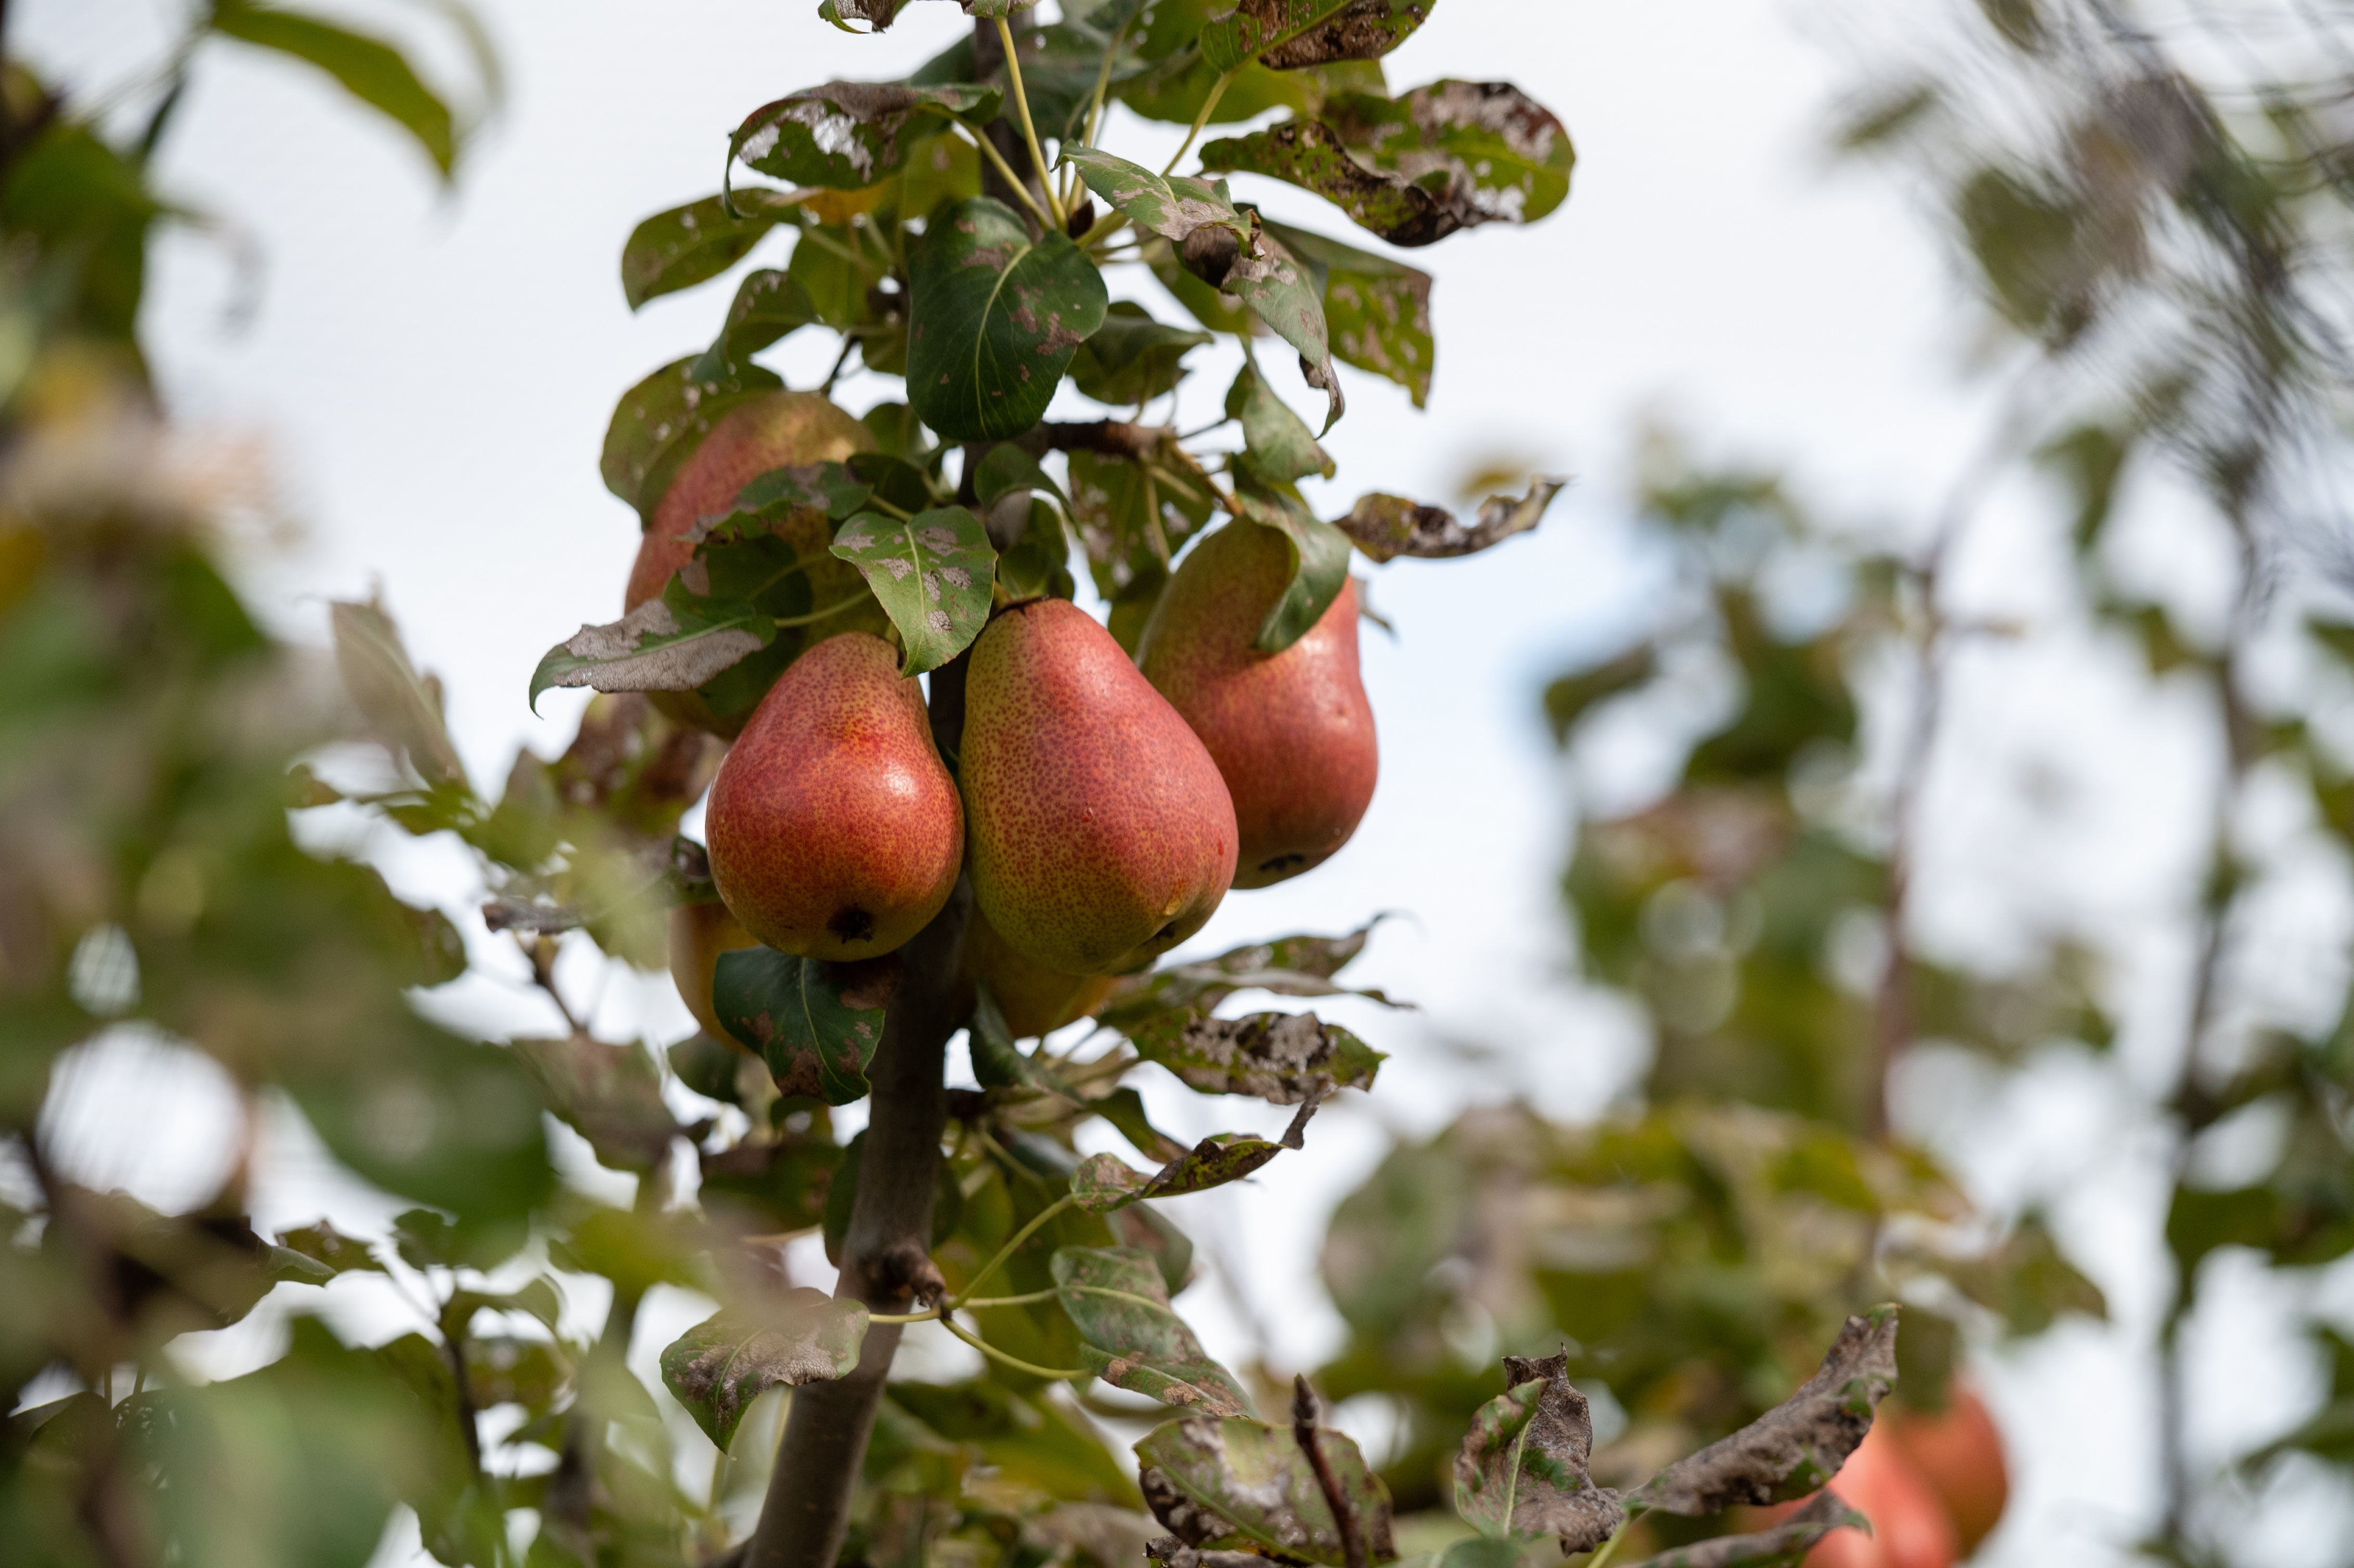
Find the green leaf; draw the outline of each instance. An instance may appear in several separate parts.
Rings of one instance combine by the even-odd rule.
[[[896,963],[889,959],[836,965],[757,947],[721,953],[716,967],[713,1006],[719,1020],[737,1038],[763,1055],[782,1094],[818,1096],[832,1106],[852,1103],[870,1092],[864,1070],[880,1042]]]
[[[1055,1253],[1050,1265],[1057,1298],[1083,1338],[1082,1354],[1097,1375],[1114,1386],[1216,1415],[1246,1415],[1253,1408],[1247,1394],[1233,1375],[1208,1356],[1187,1326],[1170,1307],[1166,1282],[1152,1255],[1140,1248],[1063,1247]]]
[[[722,1312],[695,1326],[663,1350],[659,1360],[663,1383],[722,1453],[728,1449],[745,1412],[760,1394],[775,1385],[798,1386],[845,1377],[855,1366],[869,1321],[866,1307],[855,1298],[836,1298],[805,1287],[790,1290],[756,1315]]]
[[[950,1444],[970,1446],[996,1474],[991,1480],[1031,1489],[1067,1501],[1141,1508],[1131,1479],[1103,1443],[1087,1414],[1052,1400],[1026,1398],[999,1382],[981,1380],[947,1386],[893,1381],[885,1397]],[[1081,1520],[1112,1512],[1101,1508],[1075,1510]],[[1125,1560],[1103,1568],[1132,1568]],[[1034,1516],[1024,1524],[1042,1522]]]
[[[1140,1055],[1165,1066],[1198,1092],[1253,1095],[1278,1105],[1299,1104],[1313,1094],[1345,1087],[1370,1088],[1384,1056],[1344,1028],[1321,1022],[1313,1013],[1264,1012],[1233,1020],[1167,1014],[1127,1030]]]
[[[1058,231],[1034,242],[1016,213],[990,197],[960,202],[929,228],[910,260],[912,311],[907,376],[910,404],[927,426],[952,440],[1004,440],[1022,433],[1038,422],[1078,346],[1102,325],[1108,300],[1100,273],[1084,251]]]
[[[617,1170],[649,1173],[668,1160],[672,1142],[682,1131],[663,1099],[660,1074],[652,1057],[638,1044],[608,1044],[582,1033],[566,1039],[516,1040],[513,1046],[540,1080],[554,1112],[588,1139],[599,1162]]]
[[[1072,362],[1071,376],[1083,395],[1111,406],[1140,406],[1172,390],[1186,374],[1180,362],[1189,350],[1213,343],[1213,334],[1168,326],[1153,320],[1143,306],[1121,300],[1110,304],[1103,325],[1080,346]]]
[[[1456,1510],[1461,1518],[1489,1537],[1524,1539],[1557,1535],[1564,1556],[1596,1549],[1616,1531],[1626,1518],[1614,1491],[1594,1486],[1589,1470],[1594,1438],[1587,1400],[1568,1382],[1566,1351],[1543,1360],[1504,1358],[1508,1392],[1476,1411],[1454,1466]]]
[[[376,1259],[369,1244],[344,1234],[324,1219],[309,1225],[293,1228],[281,1234],[280,1245],[325,1266],[334,1276],[358,1271],[386,1272],[384,1265]]]
[[[963,116],[981,125],[996,118],[1003,97],[998,88],[963,85],[921,88],[897,84],[833,82],[795,92],[756,110],[730,134],[729,160],[799,185],[852,191],[873,186],[900,170],[919,142],[944,130],[950,117]]]
[[[801,281],[785,271],[765,268],[749,274],[740,285],[720,331],[711,345],[691,368],[690,375],[715,381],[781,337],[818,320],[817,309]]]
[[[831,553],[858,567],[901,636],[903,674],[912,676],[940,667],[970,645],[988,621],[997,556],[979,518],[960,505],[925,510],[904,521],[868,511],[856,514],[837,533]]]
[[[723,379],[696,376],[697,355],[674,360],[628,389],[618,402],[604,440],[599,468],[608,490],[639,512],[642,521],[649,524],[672,478],[721,417],[742,402],[782,387],[781,378],[760,367],[737,362]]]
[[[969,1028],[970,1050],[976,1080],[983,1089],[1028,1089],[1059,1096],[1078,1104],[1082,1097],[1053,1071],[1021,1051],[996,1001],[984,983],[976,986],[973,1012]]]
[[[1233,526],[1268,526],[1284,536],[1293,564],[1286,589],[1269,610],[1253,642],[1263,652],[1281,652],[1311,630],[1347,584],[1352,547],[1347,534],[1314,517],[1289,484],[1261,481],[1244,459],[1235,464],[1235,502],[1240,514]]]
[[[1284,224],[1263,220],[1264,228],[1297,257],[1324,272],[1323,301],[1329,340],[1336,358],[1405,386],[1416,408],[1426,405],[1435,359],[1435,343],[1429,320],[1430,275],[1414,268]]]
[[[1065,148],[1057,163],[1076,165],[1090,191],[1129,220],[1143,234],[1154,234],[1181,246],[1199,228],[1214,228],[1228,230],[1239,245],[1249,242],[1253,227],[1249,218],[1235,207],[1223,181],[1214,182],[1188,176],[1164,175],[1093,147]]]
[[[1370,557],[1380,562],[1402,556],[1434,559],[1474,554],[1535,527],[1565,482],[1540,478],[1522,499],[1493,495],[1483,502],[1477,524],[1467,529],[1443,508],[1418,504],[1399,497],[1378,493],[1364,495],[1336,526]]]
[[[1212,142],[1201,153],[1204,168],[1272,176],[1325,196],[1360,225],[1392,243],[1410,247],[1429,244],[1459,229],[1494,221],[1531,222],[1548,215],[1565,198],[1575,154],[1567,133],[1551,113],[1508,84],[1441,81],[1394,101],[1366,94],[1343,94],[1328,101],[1316,119],[1295,119],[1247,136]]]
[[[976,495],[983,509],[993,507],[998,501],[1014,493],[1032,493],[1043,491],[1060,501],[1065,500],[1061,487],[1044,472],[1034,457],[1011,442],[993,445],[981,461],[975,476]]]
[[[1110,1154],[1096,1154],[1084,1159],[1071,1178],[1071,1189],[1079,1207],[1093,1212],[1109,1212],[1143,1200],[1176,1196],[1208,1190],[1247,1177],[1274,1158],[1285,1146],[1250,1135],[1230,1134],[1209,1137],[1151,1176],[1136,1171]]]
[[[1884,1305],[1863,1316],[1850,1316],[1817,1372],[1787,1400],[1742,1429],[1668,1467],[1625,1499],[1630,1511],[1661,1510],[1689,1518],[1713,1514],[1736,1505],[1766,1505],[1796,1499],[1822,1487],[1831,1479],[1868,1433],[1878,1404],[1896,1380],[1897,1308]]]
[[[1276,1427],[1246,1416],[1215,1417],[1195,1414],[1165,1424],[1136,1444],[1141,1489],[1157,1516],[1189,1544],[1205,1551],[1238,1550],[1340,1567],[1348,1561],[1342,1539],[1315,1471],[1288,1426]],[[1317,1438],[1341,1492],[1348,1499],[1373,1559],[1379,1563],[1395,1556],[1388,1490],[1365,1463],[1352,1438],[1322,1427]]]
[[[1800,1568],[1816,1544],[1836,1529],[1850,1528],[1871,1531],[1869,1518],[1845,1503],[1836,1493],[1826,1489],[1764,1531],[1720,1537],[1675,1549],[1642,1560],[1628,1568]]]
[[[1230,388],[1224,407],[1228,417],[1239,420],[1254,468],[1273,479],[1288,482],[1312,473],[1331,477],[1334,471],[1333,461],[1322,450],[1302,419],[1278,396],[1247,359]]]
[[[774,227],[783,213],[774,207],[761,206],[739,217],[730,215],[722,197],[714,196],[652,216],[639,223],[626,241],[620,265],[625,298],[633,312],[651,299],[703,282],[732,268]]]
[[[1032,500],[1021,533],[1012,545],[999,555],[998,578],[1015,598],[1050,596],[1067,599],[1074,597],[1076,585],[1068,566],[1070,547],[1060,514],[1044,501]],[[1001,445],[996,450],[1010,450]]]
[[[1220,287],[1237,297],[1278,335],[1298,351],[1303,376],[1310,385],[1326,391],[1329,408],[1323,429],[1327,432],[1345,410],[1345,401],[1333,366],[1323,303],[1327,280],[1321,267],[1293,253],[1273,231],[1260,230],[1252,251],[1238,256]]]
[[[1132,1087],[1123,1087],[1106,1097],[1087,1102],[1087,1108],[1109,1124],[1140,1153],[1162,1164],[1185,1157],[1189,1148],[1151,1125],[1140,1092]]]
[[[1375,59],[1394,49],[1424,22],[1434,0],[1242,0],[1233,12],[1205,27],[1198,39],[1202,58],[1221,72],[1236,69],[1254,58],[1271,69],[1287,70],[1340,61]]]
[[[212,28],[227,37],[303,60],[332,76],[348,93],[393,120],[413,136],[446,179],[451,173],[458,149],[452,114],[445,102],[426,86],[400,51],[380,41],[319,19],[245,0],[217,0],[209,16]]]

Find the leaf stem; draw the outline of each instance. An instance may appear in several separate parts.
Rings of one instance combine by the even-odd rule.
[[[837,601],[823,608],[800,616],[772,618],[773,624],[779,628],[794,627],[812,624],[854,608],[870,599],[872,594],[861,593]]]
[[[1240,69],[1239,66],[1222,74],[1212,87],[1183,143],[1161,171],[1164,179],[1170,175],[1192,148],[1209,121],[1228,85]]]
[[[1043,1226],[1075,1202],[1076,1195],[1066,1193],[1043,1210],[1012,1237],[968,1284],[966,1287],[948,1303],[946,1309],[951,1311],[964,1307],[979,1288],[1026,1242]]]
[[[1320,1416],[1318,1398],[1304,1373],[1296,1376],[1292,1414],[1294,1440],[1309,1461],[1334,1521],[1335,1529],[1340,1537],[1346,1568],[1370,1568],[1369,1551],[1357,1513],[1341,1484],[1323,1446],[1320,1431]]]
[[[989,138],[960,117],[951,117],[953,122],[993,165],[1003,179],[1043,224],[1057,228],[1061,226],[1030,192],[1026,185],[1012,169]]]
[[[1586,1563],[1583,1568],[1606,1568],[1619,1544],[1629,1533],[1638,1515],[1630,1510],[1620,1526]]]
[[[1083,143],[1093,147],[1106,110],[1108,82],[1113,62],[1133,20],[1132,16],[1121,22],[1107,47],[1092,97],[1083,135]],[[1079,175],[1076,166],[1066,163],[1063,195],[1066,211],[1072,206],[1078,188]]]
[[[994,19],[1005,58],[1012,90],[1040,185],[1040,190],[1053,214],[1054,226],[1060,230],[1067,221],[1062,205],[1055,195],[1054,179],[1044,160],[1027,101],[1015,43],[1008,20],[1002,15]]]
[[[977,1336],[962,1329],[944,1315],[940,1320],[949,1332],[991,1358],[1013,1369],[1051,1381],[1064,1381],[1092,1376],[1088,1369],[1053,1369],[1042,1367],[1013,1356],[991,1345]]]

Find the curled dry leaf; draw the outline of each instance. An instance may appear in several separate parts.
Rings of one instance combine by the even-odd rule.
[[[1165,1424],[1134,1445],[1140,1464],[1139,1483],[1156,1516],[1186,1544],[1209,1551],[1241,1550],[1341,1567],[1348,1562],[1347,1549],[1318,1477],[1289,1426],[1274,1426],[1246,1416],[1212,1417],[1196,1414]],[[1317,1434],[1327,1462],[1375,1563],[1394,1558],[1390,1497],[1351,1437],[1323,1427]]]
[[[647,600],[615,623],[586,626],[545,656],[533,674],[529,695],[533,704],[547,689],[586,687],[604,692],[693,691],[768,645],[774,634],[773,620],[744,601],[716,600],[706,609],[693,603],[689,596],[669,593]]]
[[[1082,1160],[1071,1178],[1071,1190],[1080,1209],[1107,1213],[1145,1199],[1161,1198],[1204,1191],[1246,1177],[1269,1161],[1287,1146],[1241,1133],[1211,1136],[1149,1177],[1109,1154],[1097,1153]]]
[[[1798,1568],[1813,1547],[1834,1530],[1843,1528],[1870,1529],[1869,1520],[1829,1491],[1824,1491],[1767,1530],[1742,1534],[1723,1536],[1681,1547],[1640,1561],[1628,1568]]]
[[[1291,996],[1354,995],[1390,1004],[1380,991],[1356,990],[1336,983],[1332,977],[1361,953],[1381,915],[1354,931],[1333,937],[1301,934],[1241,947],[1210,959],[1172,966],[1129,982],[1099,1016],[1108,1026],[1123,1029],[1171,1010],[1182,1009],[1204,1016],[1236,991],[1257,989]]]
[[[1233,1375],[1209,1356],[1169,1304],[1166,1279],[1153,1254],[1140,1247],[1100,1248],[1064,1247],[1054,1255],[1050,1266],[1059,1301],[1082,1337],[1081,1355],[1097,1376],[1117,1387],[1217,1416],[1248,1414],[1251,1401]]]
[[[1381,562],[1399,556],[1436,558],[1470,555],[1534,528],[1566,482],[1548,479],[1535,481],[1525,497],[1491,496],[1482,503],[1477,524],[1467,529],[1447,510],[1378,493],[1365,496],[1336,525],[1369,557]]]
[[[662,1380],[717,1447],[726,1452],[749,1404],[769,1388],[838,1379],[854,1368],[870,1319],[865,1306],[854,1298],[834,1298],[812,1288],[795,1288],[761,1310],[724,1311],[695,1326],[661,1352]]]
[[[1870,1430],[1876,1406],[1895,1381],[1899,1308],[1884,1305],[1864,1315],[1849,1317],[1819,1371],[1790,1397],[1748,1425],[1661,1471],[1626,1499],[1633,1511],[1664,1511],[1690,1517],[1716,1513],[1738,1504],[1766,1505],[1803,1496],[1827,1484]]]
[[[1588,1402],[1568,1381],[1566,1352],[1540,1360],[1504,1357],[1508,1392],[1479,1408],[1455,1462],[1457,1511],[1465,1520],[1490,1537],[1559,1536],[1564,1555],[1594,1550],[1613,1534],[1626,1518],[1615,1491],[1595,1486],[1588,1472],[1594,1438]]]
[[[1127,1031],[1140,1055],[1169,1068],[1191,1086],[1202,1092],[1251,1095],[1278,1105],[1291,1105],[1341,1087],[1370,1088],[1384,1056],[1344,1028],[1321,1022],[1314,1013],[1264,1012],[1233,1020],[1167,1013]]]

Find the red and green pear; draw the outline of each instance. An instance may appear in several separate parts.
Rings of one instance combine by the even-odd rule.
[[[716,963],[721,953],[759,945],[721,902],[681,905],[671,911],[668,937],[669,966],[681,998],[706,1034],[741,1049],[746,1048],[720,1024],[712,1003]]]
[[[1038,1037],[1097,1011],[1118,983],[1116,977],[1071,975],[1047,969],[1017,952],[977,910],[967,924],[961,967],[965,986],[986,985],[1013,1036],[1018,1039]]]
[[[896,949],[938,914],[955,884],[963,853],[963,821],[958,792],[935,748],[919,687],[897,673],[897,654],[883,639],[854,631],[829,638],[799,657],[769,689],[724,760],[711,789],[705,830],[713,878],[729,911],[756,939],[783,952],[838,962],[873,958]]]
[[[1321,863],[1348,841],[1366,810],[1375,788],[1378,755],[1373,716],[1360,676],[1356,588],[1349,581],[1315,625],[1288,649],[1270,655],[1252,646],[1261,625],[1285,591],[1293,571],[1291,547],[1279,531],[1237,521],[1202,539],[1175,572],[1142,636],[1138,653],[1142,673],[1184,718],[1214,759],[1233,800],[1240,840],[1235,886],[1252,889],[1285,880]]]
[[[2004,1512],[2008,1499],[2008,1469],[2002,1437],[1983,1401],[1967,1382],[1957,1378],[1949,1383],[1944,1409],[1933,1412],[1915,1408],[1893,1398],[1882,1407],[1892,1438],[1938,1498],[1953,1525],[1961,1553],[1967,1556],[1993,1531]]]
[[[1237,839],[1233,805],[1214,762],[1182,718],[1146,680],[1104,627],[1068,601],[1043,598],[1006,607],[983,630],[970,652],[960,768],[971,853],[970,873],[977,908],[1007,945],[1034,964],[1066,976],[1108,975],[1140,967],[1201,928],[1234,878]]]

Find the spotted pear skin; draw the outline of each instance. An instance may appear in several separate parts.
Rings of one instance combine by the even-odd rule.
[[[691,533],[705,519],[731,512],[739,490],[753,479],[776,468],[843,460],[875,447],[865,425],[816,392],[777,391],[740,404],[720,418],[671,482],[644,533],[624,591],[624,614],[662,593],[673,576],[692,562],[695,544]],[[793,514],[774,526],[804,562],[811,609],[857,596],[864,583],[855,567],[830,555],[832,524],[813,510]],[[857,608],[806,628],[780,628],[777,635],[788,652],[849,630],[881,632],[888,623],[878,603]],[[669,716],[732,740],[749,715],[719,716],[695,693],[660,693],[652,700]]]
[[[1150,684],[1103,625],[1068,601],[1044,598],[1008,606],[974,642],[968,674],[960,776],[971,850],[970,874],[978,911],[1012,948],[1034,963],[1066,976],[1106,975],[1139,968],[1198,930],[1220,903],[1235,874],[1236,836],[1232,803],[1213,759],[1182,718]]]
[[[897,674],[897,654],[883,639],[855,631],[826,639],[798,658],[769,689],[719,768],[706,812],[706,838],[714,882],[729,912],[760,942],[787,953],[839,962],[873,958],[896,949],[938,914],[956,883],[963,851],[963,818],[956,788],[937,754],[918,684]]]
[[[1011,1034],[1017,1039],[1038,1037],[1099,1010],[1119,982],[1115,977],[1067,975],[1043,967],[1017,951],[976,911],[967,925],[962,952],[962,985],[986,985]]]
[[[1291,572],[1290,548],[1278,532],[1257,524],[1236,521],[1203,538],[1172,576],[1139,644],[1141,672],[1183,717],[1214,759],[1233,800],[1240,838],[1235,887],[1260,888],[1310,870],[1338,851],[1354,832],[1374,792],[1379,758],[1373,718],[1360,674],[1357,592],[1350,581],[1312,628],[1289,648],[1271,655],[1252,646],[1259,628],[1285,590]]]

